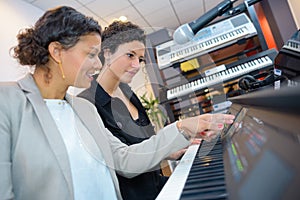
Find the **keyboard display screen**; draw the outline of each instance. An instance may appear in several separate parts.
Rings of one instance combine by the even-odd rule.
[[[237,113],[235,123],[226,130],[226,133],[223,133],[223,141],[225,149],[224,156],[226,173],[227,183],[227,187],[230,199],[280,199],[288,197],[293,198],[300,195],[298,189],[295,188],[295,183],[300,183],[300,170],[297,158],[300,152],[299,136],[289,129],[284,127],[283,122],[284,115],[280,113],[273,113],[269,111],[256,110],[255,108],[247,107],[242,108],[233,106],[231,109],[231,113]],[[287,115],[285,119],[291,118],[291,121],[297,119]],[[272,115],[273,121],[270,119]]]

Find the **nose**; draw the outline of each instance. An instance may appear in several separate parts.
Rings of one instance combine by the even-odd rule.
[[[133,60],[132,63],[132,67],[136,68],[140,68],[141,66],[141,64],[139,58],[137,58]]]
[[[98,57],[94,65],[95,70],[99,70],[100,71],[101,70],[103,66],[102,63]]]

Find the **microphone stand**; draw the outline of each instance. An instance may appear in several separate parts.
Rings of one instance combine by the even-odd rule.
[[[217,17],[222,15],[230,9],[231,9],[234,2],[238,0],[227,0],[223,1],[200,17],[197,21],[199,21],[204,22],[200,25],[194,21],[190,23],[189,24],[194,34],[195,34],[206,25],[210,22]]]

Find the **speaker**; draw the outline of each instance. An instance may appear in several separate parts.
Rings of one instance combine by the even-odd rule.
[[[243,90],[251,90],[255,89],[272,84],[274,83],[274,74],[272,73],[268,75],[262,80],[258,80],[254,77],[250,75],[246,75],[240,78],[238,82],[238,86]]]

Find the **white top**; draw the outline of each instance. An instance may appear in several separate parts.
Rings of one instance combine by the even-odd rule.
[[[73,182],[74,196],[74,200],[92,200],[107,199],[112,200],[117,198],[112,178],[99,149],[93,138],[90,134],[88,130],[74,112],[71,106],[65,100],[51,99],[45,99],[46,104],[60,132],[68,152]],[[85,130],[85,133],[78,133],[77,127],[80,127],[80,130]],[[83,140],[80,135],[90,138],[87,140]],[[90,150],[91,149],[96,150],[97,155]]]

